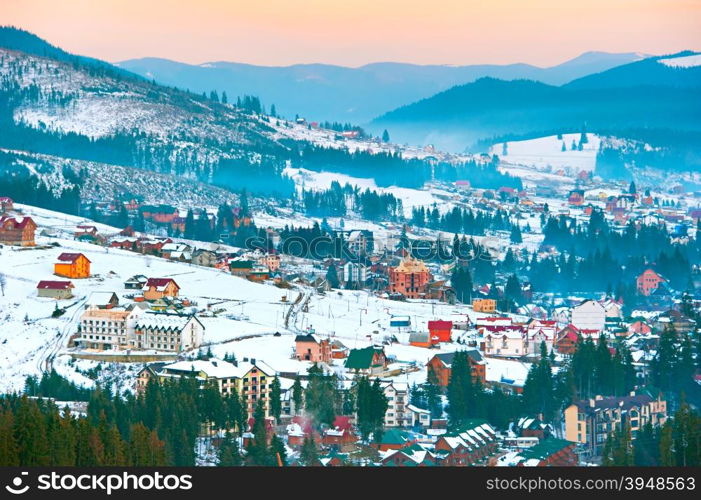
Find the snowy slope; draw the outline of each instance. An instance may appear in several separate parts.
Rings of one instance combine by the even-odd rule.
[[[681,68],[686,68],[693,67],[701,65],[701,54],[696,54],[687,56],[672,58],[663,59],[659,59],[658,62],[667,66]]]
[[[596,155],[600,146],[601,138],[595,134],[587,133],[588,141],[579,152],[578,148],[572,149],[572,144],[578,145],[581,133],[570,133],[562,135],[562,139],[558,139],[556,135],[521,141],[514,141],[506,143],[507,154],[504,154],[504,143],[495,144],[490,150],[491,154],[498,155],[503,163],[509,166],[522,166],[548,172],[555,171],[561,169],[574,174],[580,171],[594,171],[596,162]],[[563,152],[563,143],[566,148]]]
[[[77,370],[95,366],[96,362],[84,361],[70,363],[64,351],[65,341],[75,331],[84,300],[97,291],[115,292],[124,300],[123,282],[134,274],[174,278],[181,287],[181,295],[196,301],[198,309],[206,311],[209,305],[221,311],[217,317],[201,317],[206,329],[204,340],[219,356],[231,351],[240,359],[247,356],[262,359],[277,370],[303,371],[310,365],[291,359],[294,334],[311,326],[320,334],[338,338],[349,347],[363,347],[373,342],[381,342],[393,335],[406,342],[407,332],[396,332],[388,326],[391,315],[409,315],[415,328],[425,330],[427,321],[439,318],[448,319],[455,313],[469,314],[473,319],[477,316],[468,307],[424,302],[399,302],[386,300],[364,292],[333,291],[322,296],[302,287],[295,290],[283,290],[269,284],[256,284],[218,270],[174,262],[125,251],[105,248],[68,239],[64,233],[85,219],[20,205],[25,214],[31,214],[39,226],[38,235],[45,229],[58,236],[37,236],[37,244],[47,248],[23,249],[8,247],[0,248],[0,259],[6,279],[5,295],[0,297],[0,390],[20,390],[26,376],[40,373],[49,354],[59,353],[54,366],[62,373],[81,383],[90,383]],[[82,252],[92,261],[92,278],[73,281],[75,298],[60,302],[61,307],[67,307],[67,313],[56,319],[50,318],[57,301],[36,297],[36,283],[43,279],[53,279],[53,264],[57,256],[63,251]],[[388,347],[387,352],[399,361],[422,364],[438,351],[396,344]],[[308,298],[308,313],[297,307],[287,330],[284,326],[284,316],[299,293]],[[124,383],[130,386],[136,371],[120,368]],[[114,228],[99,226],[100,230],[109,234]],[[458,345],[446,345],[443,350],[455,350]],[[283,294],[289,297],[287,304],[281,301]],[[230,318],[242,316],[249,318],[243,321]],[[417,372],[415,377],[425,377],[425,372]],[[272,336],[276,332],[283,332],[281,337]]]

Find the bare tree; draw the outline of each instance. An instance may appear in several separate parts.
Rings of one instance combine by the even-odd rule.
[[[2,273],[0,273],[0,293],[1,291],[3,298],[5,295],[5,291],[7,283],[6,276]]]

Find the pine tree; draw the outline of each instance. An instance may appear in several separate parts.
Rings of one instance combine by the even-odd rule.
[[[281,388],[279,379],[276,375],[270,386],[270,411],[272,416],[279,422],[282,408],[281,397]]]
[[[300,451],[300,455],[299,460],[301,465],[308,466],[314,466],[318,464],[318,458],[319,458],[317,449],[316,444],[312,435],[307,435],[304,439],[302,447]]]
[[[0,467],[19,466],[21,465],[20,461],[19,448],[18,444],[14,435],[14,418],[12,412],[8,410],[3,411],[0,407]]]
[[[265,411],[263,399],[259,399],[256,405],[253,417],[253,437],[248,444],[246,460],[249,465],[266,466],[273,465],[268,447],[267,431],[265,417]]]
[[[243,461],[241,455],[237,441],[232,435],[227,433],[219,448],[218,455],[218,466],[223,467],[232,467],[241,466]]]
[[[382,137],[382,141],[386,143],[390,142],[390,137],[388,131],[385,129],[383,132]]]
[[[296,376],[292,388],[292,400],[294,405],[295,413],[299,413],[303,408],[303,390],[299,376]]]
[[[510,238],[511,243],[515,244],[519,244],[523,242],[522,238],[522,234],[520,228],[518,224],[514,224],[512,227],[511,231]]]
[[[331,288],[340,288],[340,282],[335,264],[331,264],[328,268],[326,275],[326,279],[328,283]]]

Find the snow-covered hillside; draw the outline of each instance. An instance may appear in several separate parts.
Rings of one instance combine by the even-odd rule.
[[[196,302],[206,329],[204,340],[217,356],[232,351],[238,358],[255,357],[264,360],[278,371],[304,371],[309,365],[291,359],[294,335],[310,326],[319,334],[338,338],[349,347],[363,347],[375,342],[382,342],[392,335],[405,342],[407,333],[389,329],[389,318],[393,315],[410,315],[414,329],[425,330],[427,320],[440,318],[447,319],[456,314],[469,314],[473,319],[483,314],[475,314],[468,307],[426,302],[399,302],[386,300],[363,291],[334,291],[320,295],[305,287],[287,290],[268,284],[257,284],[216,269],[195,266],[120,250],[102,247],[69,239],[61,229],[68,230],[85,219],[25,206],[19,206],[39,224],[38,235],[43,231],[57,236],[37,236],[38,248],[3,247],[0,252],[6,283],[4,296],[0,296],[0,314],[3,324],[0,335],[0,390],[20,390],[26,376],[40,374],[49,355],[58,355],[53,365],[61,373],[75,380],[90,383],[75,370],[85,370],[98,363],[87,361],[72,363],[64,348],[68,337],[74,333],[86,299],[94,292],[116,292],[123,301],[129,301],[123,282],[135,274],[144,274],[151,277],[173,277],[181,287],[181,295]],[[57,256],[64,251],[84,253],[92,262],[92,278],[74,281],[74,299],[57,302],[68,311],[59,318],[51,318],[57,301],[36,296],[37,281],[54,279],[53,264]],[[386,351],[398,361],[424,363],[437,351],[393,343]],[[283,324],[289,307],[293,308],[287,329]],[[456,350],[457,345],[443,345],[446,351]],[[298,305],[292,304],[300,293],[304,297]],[[425,372],[407,375],[423,379]],[[207,309],[219,310],[214,317]],[[100,226],[107,233],[111,228]]]
[[[552,172],[561,169],[574,174],[580,171],[594,171],[596,163],[596,157],[602,139],[596,134],[587,133],[587,143],[582,144],[582,150],[578,149],[581,133],[562,134],[561,139],[555,135],[520,141],[512,141],[505,144],[501,143],[496,144],[490,149],[490,153],[499,156],[503,164],[510,166],[523,166],[547,172]]]
[[[672,58],[659,59],[658,62],[667,66],[681,68],[686,68],[693,67],[701,65],[701,54],[696,54],[692,55]]]

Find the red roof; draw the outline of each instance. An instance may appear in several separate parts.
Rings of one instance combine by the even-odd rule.
[[[33,220],[29,217],[17,217],[2,216],[0,219],[0,225],[5,225],[8,221],[13,221],[15,228],[23,229],[31,222],[36,228],[36,225]]]
[[[57,260],[64,262],[69,262],[74,263],[81,255],[89,261],[87,262],[91,262],[84,254],[80,253],[63,253],[58,256]]]
[[[433,321],[429,321],[428,324],[428,329],[431,330],[441,330],[452,329],[453,324],[452,321],[439,320],[435,320]]]
[[[60,290],[65,290],[74,287],[71,281],[56,281],[42,280],[37,284],[37,289]]]
[[[172,282],[176,285],[175,286],[179,288],[177,284],[172,278],[149,278],[146,284],[146,287],[164,287],[168,285],[168,283]]]

